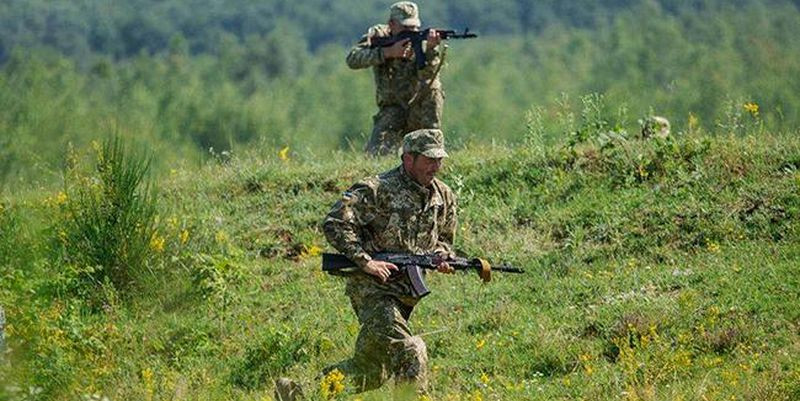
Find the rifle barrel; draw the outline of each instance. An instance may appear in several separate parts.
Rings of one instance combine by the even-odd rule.
[[[492,270],[511,273],[524,273],[524,270],[520,268],[509,266],[502,265],[500,266],[492,266]]]

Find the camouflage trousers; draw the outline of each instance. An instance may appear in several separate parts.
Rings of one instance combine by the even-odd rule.
[[[441,128],[441,120],[443,111],[444,93],[442,89],[428,89],[429,95],[422,96],[408,106],[401,105],[381,106],[378,112],[373,118],[373,129],[369,140],[366,145],[365,150],[369,155],[383,155],[390,154],[398,149],[405,134],[418,129],[429,128]]]
[[[409,384],[415,386],[419,392],[425,392],[427,388],[427,348],[421,337],[412,335],[408,326],[408,319],[413,307],[404,304],[394,297],[386,295],[379,295],[364,297],[350,295],[352,305],[361,326],[356,342],[354,357],[323,369],[325,374],[335,369],[341,371],[355,387],[356,392],[368,391],[379,387],[392,377],[398,385]]]

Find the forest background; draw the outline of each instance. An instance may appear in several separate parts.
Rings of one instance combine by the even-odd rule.
[[[152,147],[159,172],[181,160],[204,160],[212,147],[217,152],[253,147],[321,154],[334,149],[361,149],[375,113],[372,73],[349,71],[343,60],[347,50],[372,24],[386,22],[388,3],[375,1],[289,1],[135,0],[120,2],[101,0],[67,1],[10,1],[0,2],[0,182],[5,189],[13,181],[58,180],[65,143],[81,146],[111,131]],[[622,124],[632,124],[653,112],[671,119],[674,131],[701,129],[710,130],[736,122],[743,102],[758,104],[766,129],[786,131],[798,126],[800,97],[800,40],[800,13],[796,0],[719,0],[519,1],[491,2],[468,0],[455,3],[420,1],[423,25],[461,30],[467,27],[481,36],[476,40],[451,42],[443,77],[448,96],[443,126],[453,147],[467,142],[518,141],[524,136],[526,112],[540,107],[549,137],[562,135],[558,110],[588,94],[601,93],[613,107],[607,115],[625,109]]]

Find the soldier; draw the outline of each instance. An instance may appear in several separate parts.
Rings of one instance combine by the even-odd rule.
[[[396,43],[388,47],[370,47],[372,38],[392,36],[407,30],[418,31],[421,25],[417,5],[409,1],[400,1],[390,6],[390,17],[387,24],[381,24],[371,27],[356,46],[351,49],[346,60],[349,67],[353,69],[373,68],[376,87],[376,100],[379,110],[373,118],[374,126],[369,140],[365,148],[366,152],[372,155],[392,153],[399,146],[404,134],[417,129],[426,128],[441,128],[441,121],[444,95],[438,75],[441,65],[445,44],[440,45],[441,39],[435,29],[428,35],[425,48],[427,62],[425,68],[418,70],[414,62],[414,54],[407,40]]]
[[[345,293],[350,300],[361,327],[357,338],[353,357],[326,368],[325,374],[337,369],[349,379],[357,392],[378,388],[392,376],[398,384],[413,384],[421,393],[427,390],[427,348],[421,337],[412,334],[408,324],[409,317],[418,300],[411,295],[411,283],[405,275],[390,279],[391,271],[399,269],[394,264],[370,259],[370,254],[389,251],[415,254],[438,253],[445,257],[450,256],[456,229],[456,201],[453,193],[447,185],[435,177],[446,157],[441,130],[421,129],[404,136],[401,165],[378,176],[368,178],[350,187],[325,218],[322,227],[328,241],[340,252],[357,264],[364,273],[348,276]],[[293,382],[282,379],[277,384],[276,398],[284,400],[294,399],[291,395],[300,393]],[[452,274],[453,269],[443,260],[436,270]]]
[[[418,299],[410,296],[410,283],[405,276],[390,280],[389,275],[398,268],[390,263],[372,260],[370,254],[389,251],[416,254],[439,253],[446,257],[451,253],[456,225],[456,203],[454,195],[448,186],[435,177],[446,155],[441,131],[434,129],[421,129],[404,136],[401,165],[376,177],[366,179],[347,190],[340,201],[335,204],[323,223],[323,229],[327,239],[336,249],[360,266],[365,274],[350,276],[345,289],[361,326],[354,355],[351,359],[330,367],[326,371],[337,369],[353,380],[360,391],[378,388],[391,374],[399,383],[414,383],[422,392],[427,389],[427,356],[425,344],[421,338],[412,334],[408,326],[408,319]],[[439,272],[453,272],[445,261],[439,265]]]
[[[650,116],[640,122],[642,126],[641,137],[645,139],[652,138],[657,138],[664,139],[668,137],[670,133],[670,123],[668,119],[660,116]]]

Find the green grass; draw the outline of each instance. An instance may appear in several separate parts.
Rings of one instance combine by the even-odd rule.
[[[513,263],[527,270],[523,276],[496,274],[492,283],[482,284],[474,274],[428,275],[432,294],[420,303],[411,320],[412,329],[423,334],[430,356],[432,400],[792,400],[800,397],[800,313],[798,309],[800,250],[800,139],[756,132],[743,136],[679,134],[664,142],[606,138],[587,127],[586,137],[570,145],[517,147],[466,144],[451,154],[441,177],[457,191],[461,208],[456,246],[460,253]],[[350,355],[358,328],[339,279],[321,274],[318,252],[328,249],[318,223],[343,190],[356,179],[394,167],[396,158],[367,159],[356,153],[339,152],[321,157],[291,153],[288,160],[256,151],[196,166],[178,166],[157,182],[159,197],[155,228],[164,248],[153,242],[136,286],[124,292],[100,285],[102,307],[93,309],[83,294],[49,292],[53,281],[69,273],[51,249],[65,216],[56,190],[38,190],[3,199],[0,215],[0,295],[7,314],[10,352],[3,368],[0,396],[9,399],[71,400],[94,394],[114,400],[260,400],[272,397],[272,380],[284,374],[303,381],[311,399],[322,399],[315,377],[321,368]],[[379,400],[392,396],[392,385],[357,398]]]

